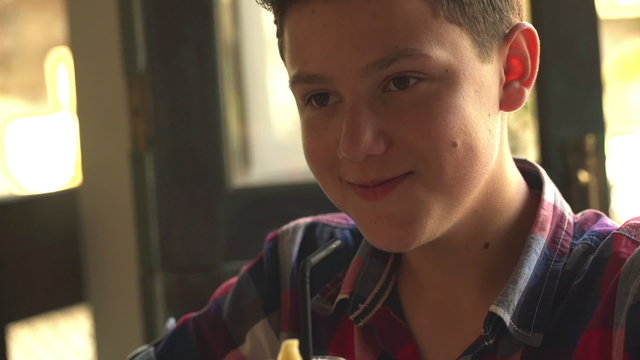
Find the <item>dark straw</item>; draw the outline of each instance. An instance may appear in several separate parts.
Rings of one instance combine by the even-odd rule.
[[[310,302],[310,280],[311,268],[317,264],[339,247],[342,241],[336,240],[326,244],[304,259],[301,266],[300,273],[300,291],[301,305],[300,309],[301,327],[300,352],[304,360],[312,360],[313,351],[311,315]]]

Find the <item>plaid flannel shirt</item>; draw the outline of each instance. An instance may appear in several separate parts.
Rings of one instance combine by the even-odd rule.
[[[206,307],[199,312],[184,316],[165,338],[136,352],[133,359],[275,359],[281,342],[289,337],[298,337],[298,268],[302,260],[320,246],[336,238],[344,244],[313,269],[311,287],[314,354],[338,355],[348,359],[420,359],[417,347],[404,316],[395,285],[396,271],[400,257],[374,248],[365,241],[352,220],[343,214],[329,214],[297,220],[270,234],[260,255],[236,277],[223,284],[213,295]],[[617,359],[640,359],[640,223],[640,219],[630,221],[620,228],[603,214],[592,209],[575,215],[542,169],[533,163],[517,159],[518,167],[532,190],[537,191],[541,199],[536,218],[518,264],[502,292],[488,310],[482,331],[458,359]]]

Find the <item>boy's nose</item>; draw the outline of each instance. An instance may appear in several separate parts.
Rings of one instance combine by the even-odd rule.
[[[350,106],[342,121],[340,139],[337,151],[339,159],[355,162],[363,162],[369,157],[382,155],[387,151],[389,144],[389,138],[381,126],[380,119],[372,112],[362,107]]]

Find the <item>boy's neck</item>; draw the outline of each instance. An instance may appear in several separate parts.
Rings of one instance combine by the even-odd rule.
[[[456,228],[443,237],[402,255],[401,267],[399,275],[412,279],[412,283],[420,283],[416,288],[429,292],[436,290],[443,296],[465,295],[457,298],[473,301],[476,295],[494,299],[499,293],[518,262],[528,234],[536,216],[539,199],[537,195],[531,192],[511,158],[506,175],[492,185],[493,190],[488,192],[484,201],[479,202],[472,215]]]
[[[408,324],[413,334],[422,357],[426,359],[444,359],[457,357],[482,332],[482,324],[490,306],[499,295],[518,262],[537,212],[539,197],[531,191],[510,158],[512,167],[503,181],[494,184],[495,194],[488,194],[487,202],[475,209],[472,215],[454,231],[442,238],[403,254],[397,276],[398,291]]]

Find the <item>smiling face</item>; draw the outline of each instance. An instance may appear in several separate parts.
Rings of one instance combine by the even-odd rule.
[[[335,205],[353,218],[369,242],[380,249],[396,252],[404,252],[451,234],[452,229],[475,215],[497,191],[494,180],[503,175],[506,159],[511,159],[506,144],[503,115],[499,107],[502,84],[502,65],[496,56],[487,62],[479,60],[474,44],[462,29],[434,13],[426,0],[310,0],[291,6],[284,20],[284,59],[290,76],[291,88],[298,105],[302,126],[303,145],[308,165],[322,188]]]

